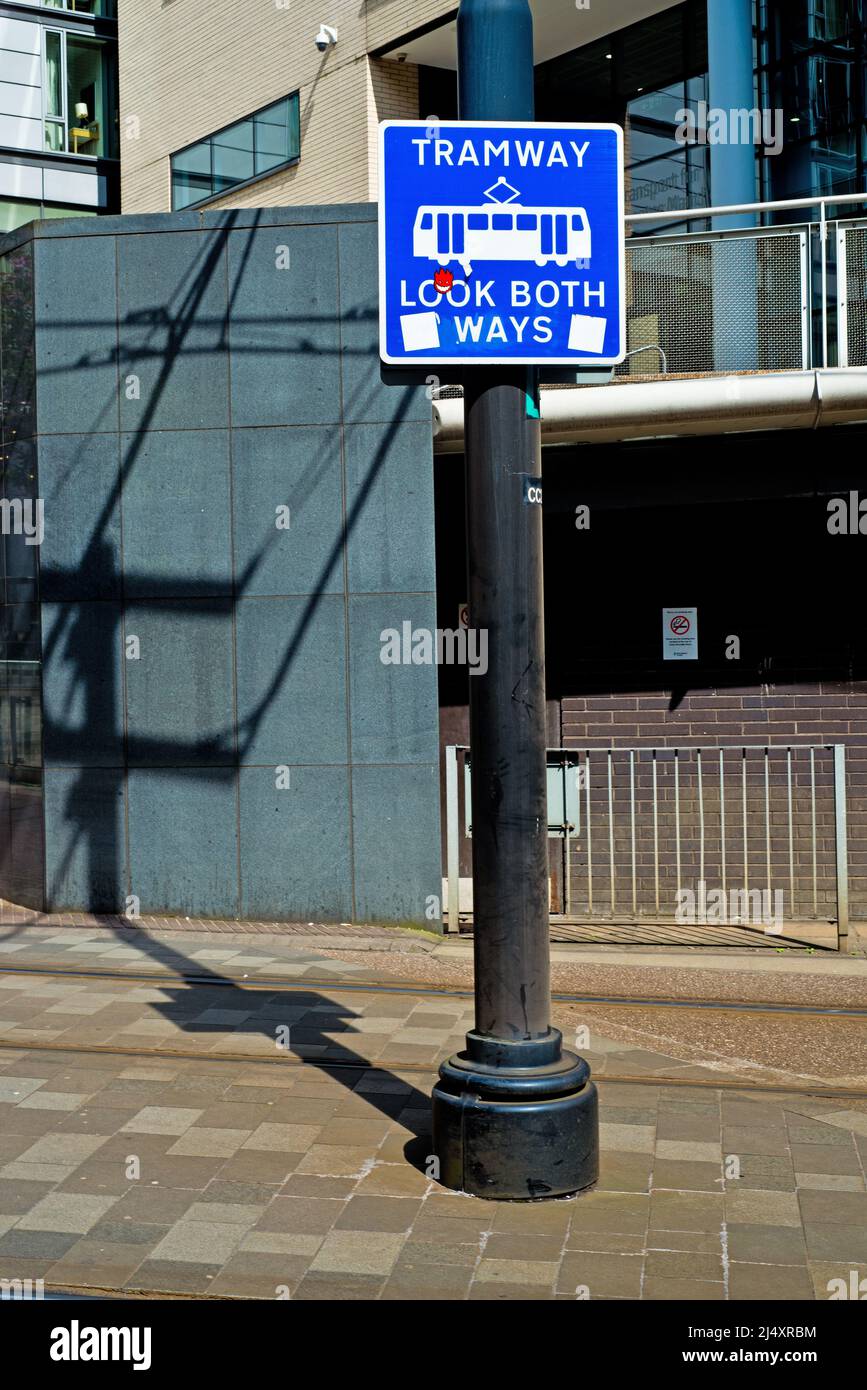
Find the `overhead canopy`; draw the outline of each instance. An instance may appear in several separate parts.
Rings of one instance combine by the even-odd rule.
[[[622,0],[614,7],[601,3],[592,3],[585,9],[578,8],[574,0],[529,0],[534,29],[534,63],[538,64],[580,47],[678,4],[682,0]],[[419,64],[455,70],[457,66],[456,1],[448,10],[449,18],[414,37],[396,41],[385,50],[379,50],[375,56]]]

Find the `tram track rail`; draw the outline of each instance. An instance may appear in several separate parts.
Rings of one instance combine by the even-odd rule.
[[[185,1291],[143,1289],[134,1285],[127,1288],[118,1288],[106,1285],[76,1285],[50,1282],[46,1281],[44,1285],[45,1297],[58,1301],[116,1301],[159,1302],[164,1301],[183,1302],[223,1303],[228,1301],[241,1302],[258,1301],[254,1295],[224,1293],[214,1294]]]
[[[232,988],[253,992],[297,994],[318,990],[354,994],[376,994],[473,999],[473,988],[434,982],[402,980],[343,980],[332,977],[303,977],[295,981],[279,977],[225,975],[212,972],[129,971],[71,966],[49,963],[44,965],[1,966],[0,976],[44,977],[123,982],[135,985],[180,985],[189,987]],[[687,999],[668,996],[595,994],[552,991],[552,1003],[613,1008],[738,1013],[754,1016],[792,1016],[867,1021],[867,1007],[836,1005],[809,1005],[787,1002],[710,999]]]
[[[291,980],[281,977],[224,975],[211,971],[130,970],[48,963],[0,966],[0,978],[62,979],[188,989],[213,988],[296,997],[314,993],[325,996],[370,995],[473,999],[473,988],[444,983],[401,980],[343,980],[338,978],[306,976]],[[393,1061],[383,1063],[343,1048],[345,1056],[310,1055],[281,1051],[256,1053],[227,1046],[207,1051],[197,1048],[110,1043],[17,1039],[14,1034],[0,1039],[0,1055],[7,1051],[99,1056],[103,1055],[134,1059],[257,1065],[280,1064],[294,1068],[311,1067],[335,1072],[358,1071],[434,1076],[437,1062]],[[660,1013],[738,1015],[759,1018],[807,1018],[867,1022],[867,1008],[715,999],[711,1000],[553,992],[552,1003],[571,1008],[656,1011]],[[640,1072],[609,1074],[594,1074],[600,1085],[647,1085],[842,1099],[850,1101],[867,1100],[867,1087],[827,1086],[811,1080],[801,1085],[779,1080],[710,1075],[701,1078]]]
[[[400,1061],[392,1059],[384,1064],[357,1054],[350,1057],[303,1056],[282,1051],[271,1053],[255,1053],[222,1049],[205,1052],[168,1046],[160,1047],[56,1041],[33,1041],[24,1039],[0,1038],[0,1056],[5,1051],[81,1056],[115,1056],[121,1059],[161,1060],[271,1066],[278,1065],[292,1069],[308,1068],[329,1072],[369,1072],[385,1075],[413,1075],[433,1077],[437,1071],[437,1062]],[[759,1082],[753,1079],[716,1076],[704,1078],[670,1076],[653,1073],[623,1073],[611,1074],[594,1072],[594,1082],[603,1088],[609,1085],[634,1085],[742,1092],[867,1101],[867,1088],[832,1086],[811,1083],[800,1086],[775,1081]],[[683,1065],[701,1065],[695,1062]]]

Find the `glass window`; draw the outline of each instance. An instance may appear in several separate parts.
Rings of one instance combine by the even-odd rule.
[[[72,207],[34,203],[16,199],[0,200],[0,234],[13,230],[32,221],[94,216],[98,215],[95,210]]]
[[[69,137],[72,152],[93,155],[104,155],[105,133],[103,115],[103,82],[102,45],[96,42],[67,35],[67,76]]]
[[[40,217],[40,205],[23,201],[0,200],[0,234],[10,231]]]
[[[41,220],[48,220],[67,219],[75,217],[89,217],[99,215],[95,210],[57,205],[43,204],[38,215]]]
[[[42,0],[42,4],[47,8],[66,10],[70,12],[98,17],[116,18],[116,0]],[[39,0],[28,0],[29,3],[39,3]]]
[[[48,9],[65,11],[72,14],[113,19],[117,19],[117,0],[10,0],[10,3],[32,6],[37,6],[41,5]]]
[[[468,230],[487,230],[489,225],[488,220],[488,216],[484,214],[469,214],[467,220]]]
[[[46,149],[54,151],[64,151],[66,147],[66,132],[64,115],[63,36],[59,32],[46,30],[45,37],[44,76],[45,143]]]
[[[833,192],[853,192],[864,186],[865,162],[863,143],[867,97],[863,57],[867,43],[867,7],[862,0],[762,0],[758,8],[761,67],[759,75],[762,105],[783,111],[785,142],[777,158],[762,160],[763,197],[789,198]]]
[[[210,142],[205,142],[190,147],[174,158],[172,162],[173,207],[180,208],[213,195],[213,183],[211,158],[212,148]]]
[[[513,226],[513,218],[511,214],[501,214],[492,214],[491,222],[493,230],[511,230]]]
[[[421,218],[420,227],[423,230],[428,230],[432,229],[433,223],[433,217],[431,213],[424,213]]]
[[[518,214],[516,218],[516,224],[517,230],[536,230],[537,226],[537,217],[533,214]]]
[[[253,178],[255,173],[254,146],[254,122],[250,120],[236,124],[212,138],[214,190],[218,192]]]
[[[850,16],[849,12],[851,0],[814,0],[814,26],[816,38],[827,41],[834,41],[848,35]]]
[[[48,150],[88,156],[117,158],[116,132],[117,118],[114,75],[112,66],[113,48],[100,39],[80,36],[67,31],[45,30],[45,145]]]
[[[184,208],[226,192],[239,185],[284,166],[299,157],[300,143],[298,94],[294,93],[219,131],[194,145],[187,147],[171,157],[173,209]]]
[[[259,174],[287,162],[292,156],[290,145],[291,115],[290,108],[290,99],[288,98],[256,114],[253,119],[255,127],[255,172]]]
[[[45,53],[46,75],[44,94],[46,115],[63,118],[62,47],[62,35],[55,31],[46,31],[46,48]]]

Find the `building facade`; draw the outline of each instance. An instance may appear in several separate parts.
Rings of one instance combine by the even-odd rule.
[[[120,209],[117,76],[117,28],[115,0],[4,0],[0,5],[0,233],[33,220],[95,215]]]
[[[386,0],[373,6],[341,2],[325,9],[306,0],[285,5],[271,1],[242,10],[231,0],[216,0],[203,24],[200,7],[192,0],[121,0],[119,5],[121,114],[124,212],[161,211],[207,201],[226,207],[372,201],[376,192],[376,130],[379,119],[418,115],[418,76],[415,64],[379,61],[374,52],[407,28],[441,16],[448,7],[439,0]],[[337,42],[321,52],[313,41],[323,20],[337,32]],[[271,112],[269,139],[255,129],[257,115]]]
[[[376,131],[380,119],[456,116],[456,6],[452,0],[378,0],[359,5],[340,0],[324,7],[301,0],[256,5],[241,15],[235,0],[210,0],[206,25],[194,0],[118,0],[124,212],[163,211],[204,202],[222,206],[259,206],[376,199]],[[534,16],[538,120],[617,120],[627,131],[628,199],[632,212],[677,209],[728,202],[732,162],[757,198],[781,199],[863,189],[866,151],[864,66],[867,16],[862,0],[624,0],[615,6],[555,0],[530,0]],[[710,109],[753,108],[780,112],[782,149],[754,148],[746,155],[709,142],[685,143],[678,135],[686,109],[700,122]],[[338,37],[321,52],[314,41],[323,20]]]

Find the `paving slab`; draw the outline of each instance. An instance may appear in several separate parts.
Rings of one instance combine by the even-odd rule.
[[[284,995],[235,979],[217,989],[176,979],[162,989],[134,979],[105,980],[77,979],[75,1002],[104,1004],[98,1013],[55,1014],[49,1051],[43,1021],[59,1001],[41,976],[9,978],[0,965],[0,1001],[21,999],[31,1038],[20,1037],[19,1017],[0,1022],[0,1267],[1,1277],[39,1277],[56,1286],[196,1296],[317,1300],[412,1298],[442,1300],[820,1298],[853,1268],[867,1267],[867,1187],[864,1180],[867,1101],[766,1089],[757,1094],[719,1066],[692,1064],[594,1025],[603,1138],[602,1169],[596,1189],[568,1200],[493,1204],[444,1190],[431,1169],[429,1095],[440,1062],[471,1019],[471,1001],[358,987],[352,970]],[[277,1025],[287,1028],[284,1048],[275,1043]],[[263,972],[284,948],[269,948]],[[296,968],[316,967],[315,952]]]

